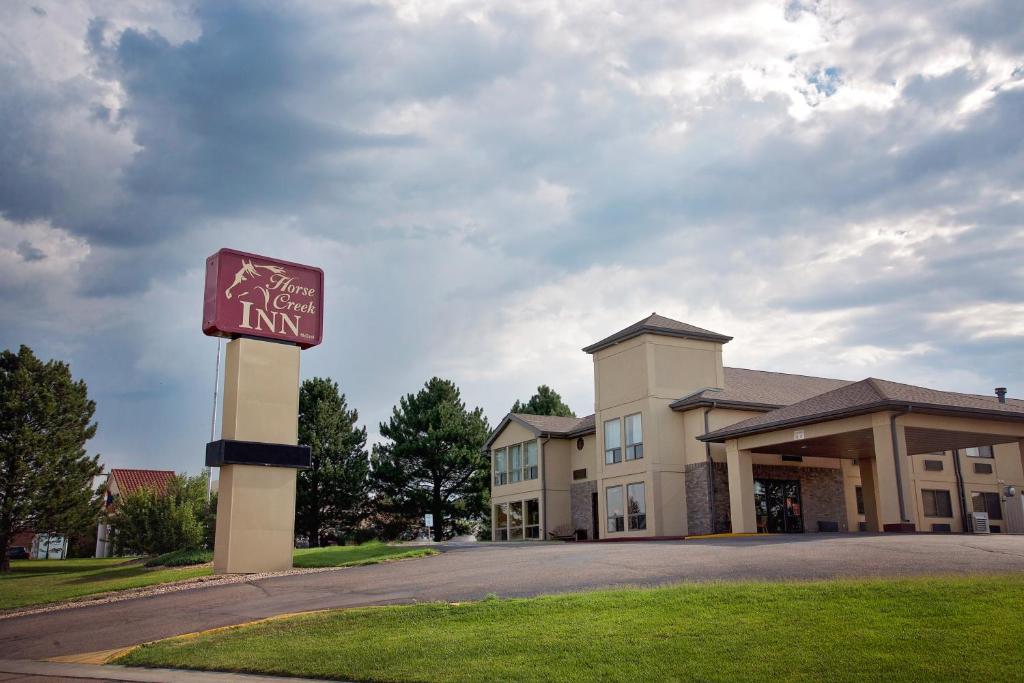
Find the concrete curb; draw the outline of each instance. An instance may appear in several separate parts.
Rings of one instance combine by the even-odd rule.
[[[102,666],[78,663],[23,660],[0,660],[0,673],[67,679],[95,680],[140,683],[281,683],[289,682],[302,683],[325,683],[322,679],[315,679],[187,670],[135,668],[116,665],[106,665]]]

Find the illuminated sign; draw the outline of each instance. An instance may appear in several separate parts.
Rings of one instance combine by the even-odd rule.
[[[234,337],[242,336],[263,338],[294,343],[305,349],[320,344],[322,339],[323,270],[317,268],[228,249],[222,249],[207,259],[203,322],[203,332],[209,336]]]

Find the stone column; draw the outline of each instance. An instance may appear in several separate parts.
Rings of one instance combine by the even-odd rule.
[[[888,413],[874,414],[872,422],[875,458],[874,477],[875,505],[879,519],[880,531],[912,531],[916,529],[916,507],[910,489],[910,476],[907,466],[906,446],[902,426],[897,424],[897,444],[899,448],[899,457],[893,451],[893,434]],[[901,488],[903,499],[903,510],[901,515],[900,504]]]
[[[875,458],[862,458],[858,461],[861,479],[862,495],[865,514],[866,529],[870,532],[882,532],[877,504],[877,491],[875,471],[877,462]]]
[[[726,440],[727,461],[730,501],[730,512],[732,529],[732,533],[757,533],[756,516],[753,483],[753,476],[751,452],[747,450],[739,450],[735,439]]]
[[[214,566],[215,573],[252,573],[291,569],[294,535],[296,468],[233,464],[220,467]],[[228,342],[226,351],[222,438],[230,440],[296,445],[297,435],[300,348],[293,345],[242,338]]]

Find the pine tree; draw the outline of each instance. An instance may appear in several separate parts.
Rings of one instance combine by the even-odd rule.
[[[575,413],[571,410],[558,393],[546,385],[540,385],[534,395],[524,404],[517,399],[510,412],[527,414],[569,417],[576,417]]]
[[[355,409],[349,410],[345,395],[340,393],[337,383],[328,378],[313,378],[303,382],[300,390],[299,411],[299,442],[312,448],[311,469],[299,471],[296,504],[296,529],[308,536],[311,546],[319,547],[321,539],[328,528],[342,535],[356,528],[367,513],[369,501],[369,458],[366,450],[367,430],[357,427],[358,413]]]
[[[427,513],[433,514],[433,538],[439,542],[448,534],[464,529],[469,522],[477,519],[483,510],[488,489],[489,463],[482,450],[490,429],[480,407],[468,411],[454,382],[434,377],[418,393],[405,395],[394,409],[389,422],[380,424],[380,433],[387,441],[373,447],[373,477],[379,503],[384,512],[416,518]]]
[[[92,486],[92,479],[100,473],[99,456],[88,457],[84,444],[96,433],[97,425],[92,420],[96,406],[88,397],[86,384],[83,380],[73,381],[68,364],[57,361],[41,362],[27,346],[22,345],[17,353],[7,350],[0,353],[0,551],[0,572],[9,572],[6,550],[15,533],[24,531],[69,536],[83,533],[97,521],[99,510],[97,495]]]

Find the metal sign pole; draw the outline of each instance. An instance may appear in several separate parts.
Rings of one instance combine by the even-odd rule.
[[[215,371],[215,382],[214,387],[211,420],[210,442],[216,440],[217,400],[218,402],[219,380],[219,371],[221,359],[222,345],[222,339],[218,337],[217,344],[217,353]],[[212,467],[208,467],[207,498],[208,502],[212,496]]]

